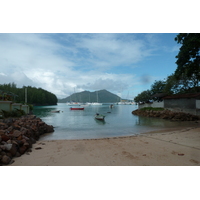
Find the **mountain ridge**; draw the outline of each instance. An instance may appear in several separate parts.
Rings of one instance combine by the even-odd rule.
[[[80,93],[75,93],[67,97],[62,99],[58,99],[58,103],[75,102],[80,102],[84,103],[89,102],[97,102],[97,100],[100,103],[112,103],[121,101],[119,96],[108,91],[104,89],[105,90],[93,91],[95,92],[86,91],[78,92]],[[98,97],[98,100],[97,99]]]

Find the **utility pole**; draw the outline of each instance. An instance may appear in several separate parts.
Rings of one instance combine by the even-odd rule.
[[[25,87],[25,104],[27,104],[27,87]]]

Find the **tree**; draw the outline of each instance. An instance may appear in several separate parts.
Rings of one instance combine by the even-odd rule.
[[[199,86],[200,78],[200,34],[198,33],[180,33],[175,37],[175,41],[180,44],[182,45],[178,54],[176,57],[177,58],[176,65],[177,63],[177,68],[175,72],[175,75],[177,79],[182,81],[182,85],[186,87],[186,85],[190,88],[198,87]]]
[[[184,88],[181,84],[180,81],[181,83],[181,81],[177,79],[174,73],[170,75],[166,78],[165,88],[164,89],[164,93],[171,95],[172,94],[180,93]]]
[[[149,102],[152,98],[152,92],[149,90],[145,90],[147,91],[144,91],[136,96],[134,99],[135,102],[138,103],[144,103]]]
[[[57,103],[57,99],[56,95],[52,94],[52,93],[45,90],[41,88],[37,88],[29,86],[25,87],[24,85],[23,88],[18,88],[17,89],[16,84],[12,83],[13,84],[9,83],[9,84],[0,85],[0,100],[11,100],[15,102],[17,102],[24,103],[25,99],[25,89],[26,87],[28,92],[27,99],[27,103],[35,105],[56,105]]]
[[[151,85],[151,90],[152,94],[161,93],[165,92],[164,91],[165,85],[166,85],[165,81],[158,80],[160,81],[155,80],[154,84]]]

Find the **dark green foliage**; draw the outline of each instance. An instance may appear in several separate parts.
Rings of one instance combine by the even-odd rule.
[[[180,86],[179,82],[176,78],[174,74],[172,74],[168,76],[166,80],[165,85],[163,92],[169,94],[169,95],[178,93],[180,90],[181,89]]]
[[[59,103],[74,102],[84,102],[82,103],[91,102],[97,102],[97,94],[98,96],[98,102],[101,103],[111,103],[118,102],[120,101],[120,97],[112,93],[107,91],[108,90],[101,90],[97,92],[99,93],[95,92],[97,91],[93,92],[85,91],[79,93],[75,93],[66,98],[58,100]]]
[[[0,85],[0,98],[3,98],[0,100],[10,100],[14,102],[23,103],[25,102],[25,88],[27,88],[27,102],[28,104],[39,105],[56,105],[57,103],[57,97],[52,93],[45,90],[41,88],[37,88],[29,86],[27,87],[19,88],[18,89],[14,83],[8,83],[10,84],[6,84]]]
[[[200,33],[181,33],[176,36],[175,41],[180,44],[182,45],[178,54],[176,57],[177,58],[176,65],[177,63],[177,68],[175,72],[175,75],[177,79],[182,81],[183,86],[187,89],[199,86],[200,78]]]
[[[151,85],[151,90],[152,94],[161,93],[163,93],[165,88],[165,83],[166,85],[165,81],[158,80],[160,81],[155,81],[154,84]]]
[[[136,96],[134,99],[135,102],[138,103],[140,102],[145,103],[150,101],[151,99],[152,101],[152,95],[153,95],[151,90],[148,90],[144,91]]]
[[[0,114],[4,117],[2,118],[13,117],[20,117],[24,115],[26,115],[26,113],[22,110],[16,109],[10,112],[3,110],[1,110]]]

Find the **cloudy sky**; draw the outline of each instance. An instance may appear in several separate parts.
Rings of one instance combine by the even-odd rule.
[[[159,33],[155,34],[147,33],[142,34],[138,33],[107,33],[109,34],[101,33],[78,33],[74,34],[70,33],[65,33],[59,34],[53,33],[37,34],[26,33],[22,34],[20,33],[14,34],[0,33],[0,84],[15,82],[17,87],[30,86],[41,87],[57,95],[58,98],[64,98],[75,92],[86,90],[91,91],[105,89],[119,95],[123,98],[132,98],[144,90],[149,89],[152,83],[156,80],[162,80],[175,71],[176,67],[175,61],[180,47],[174,40],[176,33]]]

